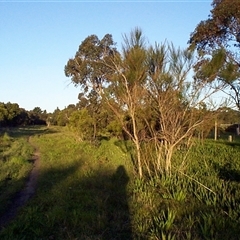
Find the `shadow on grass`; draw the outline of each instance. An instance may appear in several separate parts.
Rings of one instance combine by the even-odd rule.
[[[135,160],[136,159],[134,155],[135,149],[133,145],[130,141],[126,140],[116,140],[114,143],[116,146],[120,148],[123,153],[128,154],[129,154],[130,158],[132,163],[135,168],[136,171],[137,168],[137,164]]]
[[[218,172],[219,178],[220,178],[227,181],[231,181],[240,182],[240,171],[233,169],[232,168],[230,164],[226,164],[222,167],[220,167],[218,168],[219,174]]]
[[[45,126],[30,126],[26,127],[14,127],[4,128],[0,128],[0,136],[6,133],[11,137],[13,138],[28,137],[36,135],[47,134],[51,134],[56,132],[56,130],[48,128]]]
[[[236,147],[240,148],[240,142],[226,142],[225,144],[232,147]]]
[[[78,176],[78,171],[83,171],[81,163],[74,164],[66,169],[51,169],[39,175],[39,187],[34,196],[19,212],[18,216],[5,228],[0,233],[0,239],[97,239],[132,239],[131,227],[126,189],[129,179],[125,170],[124,166],[119,166],[115,172],[105,169],[101,169]]]
[[[111,181],[110,195],[107,204],[107,230],[105,234],[104,239],[132,239],[131,224],[129,213],[129,209],[126,189],[129,179],[124,166],[119,166],[116,171],[113,175]]]
[[[34,195],[37,189],[37,184],[39,172],[37,165],[34,165],[34,166],[26,180],[24,185],[22,184],[23,180],[23,179],[14,180],[10,179],[6,179],[5,181],[11,181],[7,184],[18,186],[17,189],[19,189],[19,186],[23,185],[21,190],[14,193],[8,194],[6,197],[5,207],[0,213],[0,230],[6,226],[16,217],[19,211]],[[62,174],[65,176],[70,174],[73,173],[76,168],[76,166],[72,166],[62,171]],[[38,156],[31,156],[33,157],[27,161],[29,161],[36,162],[34,161],[39,161]],[[49,173],[50,175],[54,175],[56,171],[50,171]],[[0,193],[3,194],[5,193]]]
[[[233,168],[230,163],[227,163],[222,166],[216,163],[214,164],[214,168],[218,173],[218,177],[223,180],[227,181],[231,181],[240,182],[240,171]]]

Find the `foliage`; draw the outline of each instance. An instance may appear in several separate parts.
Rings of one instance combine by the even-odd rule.
[[[96,135],[97,122],[99,122],[99,113],[103,110],[102,106],[107,107],[106,116],[110,116],[109,109],[115,117],[111,117],[105,125],[110,127],[116,120],[124,132],[124,137],[131,140],[135,147],[135,155],[133,158],[134,166],[142,178],[145,170],[150,175],[164,171],[168,174],[171,174],[171,161],[173,153],[178,146],[191,137],[199,126],[210,119],[211,109],[204,114],[199,110],[199,106],[214,92],[203,84],[198,84],[198,82],[189,82],[188,77],[193,64],[193,52],[176,48],[170,44],[166,44],[151,46],[146,46],[146,40],[140,28],[136,28],[128,35],[124,35],[124,42],[122,46],[122,52],[120,53],[115,49],[111,35],[106,35],[101,41],[94,35],[87,37],[81,44],[74,58],[70,59],[65,67],[65,73],[75,85],[79,85],[81,89],[79,96],[80,101],[79,106],[85,106],[95,123],[94,138]],[[146,142],[150,142],[150,145],[154,145],[155,152],[150,159],[146,159],[147,154],[145,146],[147,146]]]
[[[216,82],[217,86],[215,87],[219,87],[219,83],[228,88],[228,93],[238,108],[240,109],[239,81],[240,77],[239,73],[240,59],[239,51],[240,43],[240,2],[237,0],[214,0],[212,4],[213,8],[208,19],[199,23],[190,37],[190,48],[198,49],[199,58],[198,62],[195,66],[196,76],[200,81],[205,81],[212,82],[217,79],[221,82]]]
[[[41,155],[40,173],[36,195],[22,208],[17,217],[11,224],[0,232],[1,239],[120,239],[239,239],[240,193],[240,183],[239,142],[230,143],[222,141],[215,142],[210,140],[199,143],[196,139],[195,144],[187,156],[191,159],[180,166],[181,159],[185,154],[186,149],[181,149],[175,152],[173,166],[176,170],[171,177],[163,175],[140,179],[134,174],[131,162],[129,148],[126,148],[127,142],[115,138],[110,140],[102,139],[98,146],[85,141],[81,142],[75,140],[66,128],[51,128],[46,134],[38,135],[32,138],[34,142],[39,148]],[[6,144],[10,137],[5,135]]]
[[[45,125],[46,123],[46,122],[48,115],[45,109],[43,112],[40,107],[35,107],[33,110],[29,111],[28,116],[29,114],[29,121],[28,125]]]
[[[219,113],[218,115],[218,119],[221,123],[226,124],[234,124],[239,123],[240,117],[240,112],[237,110],[236,110],[229,108],[222,108],[218,109]]]
[[[88,95],[89,96],[84,96],[83,92],[79,94],[79,102],[77,105],[79,110],[87,110],[89,115],[92,119],[93,130],[91,138],[95,141],[97,137],[106,133],[105,129],[106,129],[108,124],[112,117],[108,110],[107,110],[105,105],[104,103],[95,90],[91,90]]]
[[[32,111],[26,111],[25,109],[18,107],[20,106],[16,103],[9,103],[11,102],[6,103],[0,102],[0,126],[6,127],[7,126],[13,127],[14,126],[38,125],[42,125],[46,124],[47,114],[46,110],[42,111],[39,107],[34,108]]]
[[[104,60],[106,61],[110,56],[116,52],[115,44],[110,34],[106,34],[100,41],[96,35],[88,36],[81,44],[73,59],[70,59],[65,67],[65,73],[67,77],[71,77],[73,83],[77,85],[80,84],[84,92],[89,93],[92,89],[95,91],[101,91],[103,85],[107,79],[107,75],[112,73],[111,69],[110,69],[100,63]]]
[[[0,124],[4,126],[5,125],[11,124],[12,125],[16,125],[18,120],[18,115],[19,117],[21,113],[21,109],[20,109],[18,104],[14,103],[13,104],[9,102],[7,103],[0,103]]]
[[[77,111],[73,112],[71,116],[70,115],[69,123],[68,125],[73,132],[75,132],[80,139],[81,141],[86,140],[91,140],[91,137],[92,139],[94,129],[93,128],[93,120],[86,109],[84,109]]]

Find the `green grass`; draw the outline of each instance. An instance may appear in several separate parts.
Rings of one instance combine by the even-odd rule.
[[[102,140],[95,145],[85,142],[78,142],[73,135],[64,128],[54,128],[41,132],[36,132],[31,141],[39,148],[41,161],[37,193],[20,212],[14,221],[0,233],[0,239],[112,239],[227,239],[239,239],[240,211],[240,159],[239,155],[240,145],[236,142],[231,143],[220,141],[215,142],[207,140],[202,144],[195,144],[193,148],[189,153],[185,165],[179,169],[185,150],[180,150],[174,155],[173,162],[174,173],[169,177],[159,175],[149,179],[138,179],[134,174],[130,155],[127,151],[124,143],[116,139]],[[7,152],[9,148],[7,140],[4,147]]]
[[[29,144],[28,139],[27,133],[28,129],[24,129],[24,134],[21,134],[21,131],[18,129],[13,129],[9,130],[5,129],[1,129],[0,132],[0,214],[2,214],[7,206],[11,204],[11,200],[17,192],[23,188],[30,171],[32,169],[31,156],[33,152],[33,147]]]
[[[76,238],[81,239],[111,239],[114,235],[121,236],[123,240],[130,235],[130,225],[126,186],[129,179],[128,175],[131,168],[127,154],[122,152],[119,146],[115,146],[116,138],[109,141],[103,140],[99,146],[94,146],[87,143],[81,143],[75,140],[73,136],[68,132],[62,131],[34,137],[33,142],[38,146],[41,153],[41,157],[40,172],[37,192],[35,196],[12,223],[8,228],[3,230],[1,235],[1,239],[49,239],[72,239]],[[124,221],[124,225],[120,223]]]
[[[135,186],[135,190],[131,207],[134,213],[132,223],[136,239],[239,239],[240,229],[239,230],[240,218],[240,159],[239,152],[240,148],[237,142],[230,144],[224,141],[216,142],[206,140],[204,144],[196,144],[190,152],[188,156],[187,167],[179,169],[182,158],[183,152],[179,152],[174,156],[173,163],[175,171],[171,177],[160,176],[146,181],[138,182]]]

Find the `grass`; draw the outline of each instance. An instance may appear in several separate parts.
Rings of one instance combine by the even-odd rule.
[[[41,161],[37,192],[27,205],[20,210],[19,214],[9,226],[1,231],[0,239],[118,239],[238,239],[240,232],[239,228],[240,220],[240,159],[239,155],[240,145],[235,141],[230,144],[224,141],[215,142],[207,140],[202,144],[195,144],[193,148],[189,153],[186,164],[179,169],[184,150],[178,151],[173,158],[173,167],[175,171],[171,177],[160,176],[149,179],[139,179],[134,175],[130,157],[125,147],[124,143],[116,139],[103,139],[94,145],[84,142],[78,142],[73,135],[63,128],[55,128],[45,131],[36,132],[31,141],[39,148]],[[2,146],[5,152],[10,150],[9,140],[12,145],[12,137],[4,136],[9,139]]]
[[[230,145],[224,141],[216,143],[212,141],[205,141],[205,144],[196,144],[189,154],[188,165],[179,171],[178,166],[180,165],[181,151],[174,156],[173,163],[175,166],[175,173],[170,177],[160,176],[141,183],[134,195],[134,199],[132,207],[134,212],[133,221],[133,232],[137,234],[136,239],[238,239],[239,235],[240,213],[239,209],[240,197],[240,183],[239,179],[240,169],[239,145],[236,143]]]
[[[33,147],[29,144],[28,140],[27,135],[21,135],[19,129],[13,129],[10,131],[3,129],[0,133],[0,215],[4,212],[6,207],[11,203],[11,200],[18,191],[23,188],[25,182],[27,178],[32,167],[31,158],[33,151]]]
[[[123,153],[119,146],[115,145],[116,138],[109,141],[103,140],[99,146],[94,146],[87,143],[80,143],[76,141],[72,135],[68,132],[61,131],[46,135],[36,136],[31,140],[39,147],[41,158],[40,172],[37,192],[35,196],[26,207],[22,209],[19,215],[16,219],[8,228],[3,230],[1,234],[1,239],[72,239],[76,238],[81,239],[111,239],[115,235],[127,240],[130,233],[130,225],[126,186],[129,179],[128,172],[131,167],[128,162],[127,155]],[[124,221],[124,225],[120,223]]]

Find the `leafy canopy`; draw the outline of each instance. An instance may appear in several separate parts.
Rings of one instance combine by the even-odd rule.
[[[197,49],[199,58],[198,62],[195,66],[196,78],[200,81],[204,81],[213,82],[214,80],[218,80],[217,84],[223,84],[224,89],[228,89],[227,93],[235,103],[240,110],[240,35],[240,0],[214,0],[212,4],[213,8],[208,19],[199,23],[193,33],[191,34],[189,42],[191,49]]]

